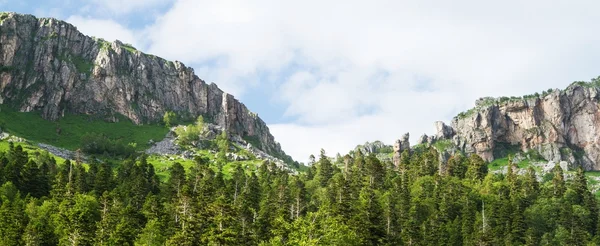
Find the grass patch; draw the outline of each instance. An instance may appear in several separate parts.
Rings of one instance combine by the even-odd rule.
[[[5,20],[9,17],[9,13],[5,12],[1,12],[3,13],[0,13],[0,23],[1,25],[4,21]]]
[[[29,159],[34,159],[35,161],[36,156],[42,152],[47,152],[47,151],[39,148],[39,147],[28,144],[28,143],[21,142],[19,143],[14,143],[14,146],[21,145],[24,151],[28,152]],[[1,141],[0,142],[0,152],[5,152],[9,151],[10,142],[3,140]],[[56,160],[56,164],[58,165],[62,165],[66,161],[65,159],[48,152],[48,154]],[[88,168],[88,164],[84,163],[82,163],[86,169]]]
[[[591,191],[595,191],[594,193],[595,197],[600,199],[600,190],[598,186],[600,185],[600,171],[586,171],[585,174],[586,178],[587,176],[588,187],[589,187]]]
[[[588,177],[596,177],[600,178],[600,171],[586,171],[585,174]]]
[[[5,106],[0,106],[0,125],[2,129],[14,135],[22,137],[34,142],[45,143],[59,147],[74,150],[78,149],[81,144],[82,136],[88,133],[95,133],[102,134],[111,139],[118,140],[128,143],[137,143],[136,150],[142,150],[148,147],[147,143],[150,139],[157,141],[163,139],[169,130],[163,126],[157,125],[136,125],[125,117],[119,116],[119,122],[112,123],[86,115],[78,115],[68,114],[64,117],[54,122],[43,119],[38,112],[18,112]]]
[[[445,140],[440,140],[436,141],[433,145],[433,147],[440,151],[442,151],[454,146],[454,145],[450,139],[443,139]]]
[[[138,50],[130,44],[123,44],[122,47],[128,51],[132,53],[134,53]]]
[[[504,167],[508,165],[508,157],[503,157],[505,158],[499,158],[494,160],[488,164],[488,170],[491,171],[498,171],[500,170]]]
[[[517,164],[518,167],[522,169],[524,168],[528,168],[531,164],[530,160],[526,159],[524,160],[523,160],[518,163]]]
[[[107,41],[101,38],[99,38],[93,37],[94,41],[96,41],[96,45],[97,44],[99,49],[102,50],[110,50],[110,42]]]
[[[157,155],[153,155],[148,157],[147,161],[154,166],[156,173],[160,180],[164,182],[164,181],[168,180],[169,176],[169,170],[172,165],[177,162],[181,164],[187,172],[194,165],[194,161],[192,160],[183,159],[178,156],[174,155],[169,155],[161,156]]]
[[[63,54],[55,57],[61,61],[66,61],[72,63],[75,67],[78,72],[81,73],[85,74],[89,76],[94,65],[93,63],[80,56],[72,55],[67,55]]]
[[[169,173],[170,168],[173,164],[177,162],[181,164],[188,173],[195,164],[194,160],[188,159],[184,159],[179,156],[175,155],[153,155],[148,157],[147,161],[154,166],[157,175],[162,182],[167,181],[170,176]],[[225,179],[231,179],[233,173],[238,165],[241,165],[244,170],[248,174],[257,170],[260,165],[262,164],[262,160],[248,160],[244,161],[237,161],[229,162],[223,166],[222,172]],[[216,172],[218,171],[218,167],[214,164],[213,160],[215,159],[214,154],[210,154],[207,150],[199,150],[198,153],[199,154],[210,159],[211,161],[211,169]]]
[[[88,75],[91,74],[91,71],[94,65],[93,63],[87,60],[82,57],[78,56],[73,56],[71,59],[71,60],[74,64],[76,68],[79,73],[84,73]]]
[[[410,149],[416,153],[421,153],[425,151],[429,148],[426,143],[423,143],[415,145]],[[392,155],[393,157],[393,152]]]
[[[488,164],[488,170],[491,171],[499,171],[501,170],[508,165],[509,159],[509,157],[502,157],[504,158],[499,158],[494,160]],[[527,168],[532,165],[531,164],[531,160],[525,159],[517,163],[517,167],[521,169]],[[536,171],[536,172],[540,171],[538,167]]]

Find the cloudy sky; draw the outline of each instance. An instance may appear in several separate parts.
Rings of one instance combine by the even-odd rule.
[[[178,60],[195,69],[197,75],[208,82],[215,82],[224,90],[234,95],[265,121],[286,152],[302,162],[323,147],[329,154],[344,153],[364,141],[381,140],[390,144],[406,132],[410,132],[413,143],[422,133],[433,134],[433,121],[440,120],[448,122],[454,115],[473,106],[475,99],[484,96],[518,96],[552,88],[564,88],[573,81],[586,80],[600,75],[600,17],[597,13],[600,6],[598,1],[477,1],[434,1],[426,0],[404,1],[344,1],[218,0],[0,0],[0,9],[62,19],[71,22],[87,35],[131,43],[140,50],[172,60]]]

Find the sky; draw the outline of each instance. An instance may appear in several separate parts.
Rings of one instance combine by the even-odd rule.
[[[391,144],[406,132],[410,132],[413,144],[421,134],[434,134],[434,122],[440,120],[448,122],[458,113],[473,107],[475,99],[486,96],[519,96],[554,88],[564,88],[574,81],[587,81],[600,75],[600,34],[598,30],[600,1],[539,1],[482,1],[474,0],[438,1],[426,0],[404,1],[305,0],[300,1],[264,0],[221,0],[217,1],[191,0],[0,0],[0,10],[33,14],[39,17],[52,17],[69,21],[85,34],[132,44],[139,50],[171,60],[178,60],[193,68],[199,77],[233,95],[264,120],[283,149],[296,160],[305,161],[322,148],[330,155],[345,153],[364,142],[378,140]]]

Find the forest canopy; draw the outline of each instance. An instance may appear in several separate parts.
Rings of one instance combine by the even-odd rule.
[[[486,163],[477,155],[467,156],[455,155],[440,170],[437,151],[431,148],[402,153],[398,166],[378,160],[374,155],[364,156],[360,151],[333,161],[322,152],[308,171],[293,175],[265,161],[256,172],[245,171],[242,166],[236,166],[229,179],[225,178],[219,165],[205,158],[197,158],[193,167],[187,171],[178,163],[171,165],[167,182],[160,182],[145,155],[133,156],[117,163],[103,162],[84,164],[71,160],[59,166],[53,158],[46,156],[30,156],[20,145],[12,145],[0,156],[0,245],[292,245],[581,245],[599,243],[597,200],[588,189],[587,181],[581,168],[569,181],[558,164],[543,182],[532,168],[522,170],[510,163],[506,174],[488,173]]]

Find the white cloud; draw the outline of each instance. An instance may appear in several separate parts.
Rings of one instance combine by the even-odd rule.
[[[92,0],[95,6],[109,11],[114,14],[126,14],[132,12],[141,12],[145,10],[159,6],[163,6],[173,1],[171,0]]]
[[[130,30],[116,22],[112,20],[106,19],[96,19],[78,16],[72,16],[67,19],[67,22],[71,23],[77,27],[79,31],[89,36],[93,36],[104,39],[110,42],[117,40],[137,46],[139,45],[139,43],[134,32]]]
[[[198,75],[241,97],[249,86],[263,86],[255,81],[264,73],[285,74],[277,94],[272,96],[279,102],[288,105],[286,115],[298,118],[292,123],[270,125],[275,137],[294,158],[302,160],[322,147],[329,152],[343,152],[363,141],[380,139],[389,143],[409,130],[414,141],[422,132],[432,133],[434,120],[450,120],[452,115],[471,106],[476,98],[483,96],[520,95],[555,87],[561,88],[575,80],[586,80],[599,74],[595,65],[600,63],[600,34],[595,30],[600,17],[596,12],[600,4],[593,1],[504,1],[498,2],[476,1],[287,1],[265,0],[251,1],[233,0],[211,1],[177,0],[170,10],[144,31],[149,38],[150,52],[194,64],[203,64],[196,70]]]

